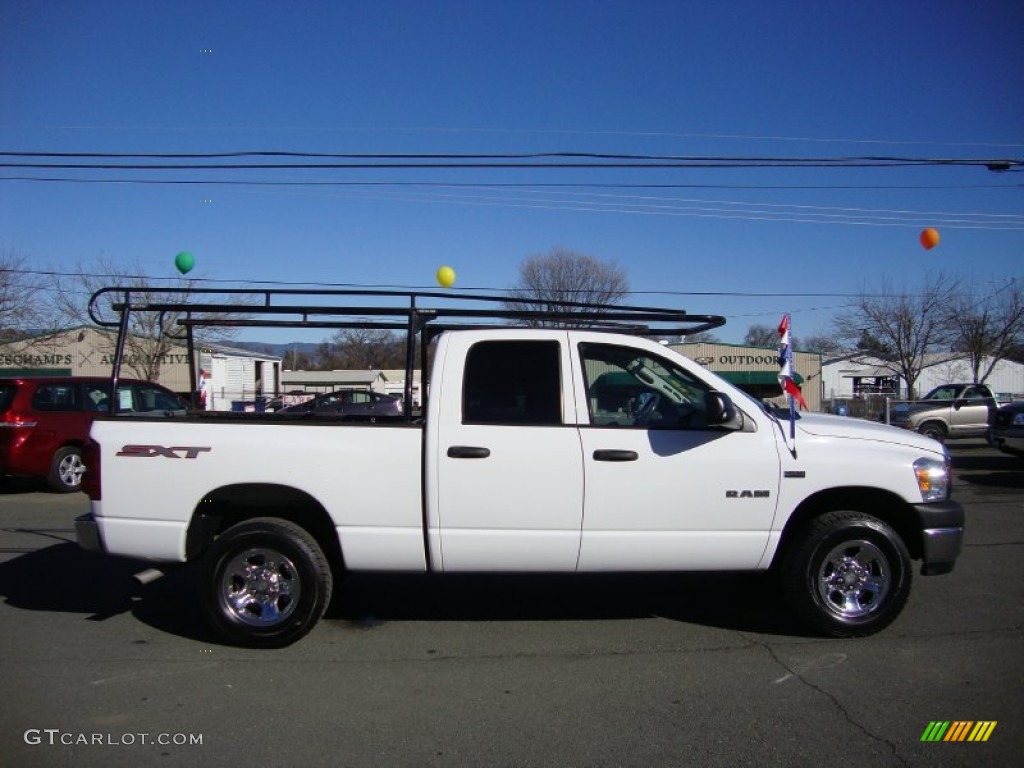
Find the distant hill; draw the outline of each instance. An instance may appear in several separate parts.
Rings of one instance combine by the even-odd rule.
[[[294,351],[305,353],[314,354],[319,350],[320,342],[305,342],[275,343],[252,341],[243,341],[233,340],[229,343],[233,347],[272,354],[283,358]]]

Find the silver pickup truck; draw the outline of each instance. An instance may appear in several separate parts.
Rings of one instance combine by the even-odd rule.
[[[889,423],[894,426],[915,430],[921,434],[942,442],[948,439],[985,437],[991,424],[997,408],[997,403],[988,385],[969,383],[940,384],[919,401],[895,406],[891,409]]]

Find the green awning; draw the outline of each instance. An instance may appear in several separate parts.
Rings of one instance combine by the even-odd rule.
[[[65,376],[72,376],[72,368],[0,368],[0,377],[5,378],[23,378],[42,377]]]
[[[778,375],[776,371],[714,371],[717,375],[738,386],[749,385],[769,386],[772,385],[778,386]],[[803,383],[803,377],[794,372],[793,377],[794,382],[799,385]]]

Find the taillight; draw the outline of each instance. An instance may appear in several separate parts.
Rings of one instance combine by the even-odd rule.
[[[35,427],[37,422],[28,417],[22,416],[12,410],[7,410],[0,414],[0,428],[22,428]]]
[[[93,501],[101,501],[101,476],[100,445],[90,437],[85,443],[81,452],[81,456],[84,467],[81,482],[81,490]]]

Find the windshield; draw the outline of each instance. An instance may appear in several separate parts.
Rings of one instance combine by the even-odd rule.
[[[949,386],[941,386],[934,389],[921,399],[928,400],[952,400],[956,398],[958,389],[957,387]]]

